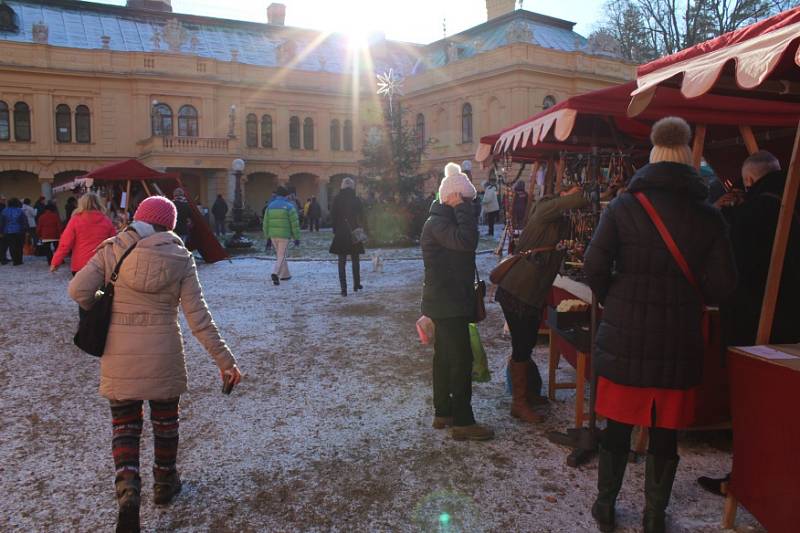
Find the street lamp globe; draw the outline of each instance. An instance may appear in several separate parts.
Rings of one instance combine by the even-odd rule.
[[[241,172],[243,171],[245,167],[245,163],[243,159],[237,158],[239,159],[235,159],[232,163],[232,169],[236,172]]]

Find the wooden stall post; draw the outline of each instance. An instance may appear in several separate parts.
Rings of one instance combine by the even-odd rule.
[[[129,212],[131,201],[131,180],[127,180],[126,191],[126,199],[124,209]]]
[[[770,265],[763,299],[756,344],[767,344],[770,338],[783,269],[786,250],[800,184],[800,123],[798,123],[790,164],[788,170],[771,256]]]
[[[526,209],[526,218],[534,199],[534,193],[537,177],[541,164],[539,161],[535,161],[533,164],[531,177],[529,181],[529,192],[527,204]]]
[[[707,128],[705,124],[697,124],[695,129],[694,140],[692,151],[692,162],[694,167],[699,170],[701,163],[703,154],[705,137]]]
[[[748,152],[748,154],[752,155],[759,150],[758,144],[753,133],[752,128],[748,125],[740,125],[739,129]]]
[[[556,175],[556,187],[555,189],[556,193],[560,193],[562,190],[562,183],[565,170],[566,163],[564,154],[561,154],[558,163]]]
[[[146,180],[143,179],[141,182],[146,193],[148,197],[153,195],[151,193],[151,192],[147,184]]]

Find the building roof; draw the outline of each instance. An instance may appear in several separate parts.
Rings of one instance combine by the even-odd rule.
[[[5,2],[17,15],[18,32],[0,31],[0,41],[31,43],[39,42],[33,28],[40,23],[47,26],[47,45],[84,49],[106,49],[123,52],[161,52],[182,53],[222,61],[236,60],[241,63],[266,67],[279,67],[287,65],[299,70],[340,73],[351,72],[351,53],[346,36],[292,27],[148,10],[73,0],[10,0]],[[373,63],[376,73],[392,67],[398,74],[407,76],[516,42],[527,42],[546,48],[563,51],[586,51],[587,40],[572,30],[573,23],[522,10],[517,10],[455,35],[426,46],[385,40],[378,54],[373,48]],[[306,54],[305,50],[311,46],[315,48]]]

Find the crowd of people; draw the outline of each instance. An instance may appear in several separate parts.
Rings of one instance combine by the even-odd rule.
[[[744,190],[723,195],[712,204],[707,183],[693,167],[689,124],[677,117],[667,117],[652,126],[650,163],[640,168],[603,213],[585,255],[584,269],[590,286],[604,308],[596,336],[594,366],[598,381],[596,411],[608,421],[600,442],[597,493],[591,512],[601,532],[615,531],[615,502],[622,486],[629,454],[632,426],[650,428],[645,473],[643,526],[646,533],[665,532],[667,509],[679,461],[676,432],[691,425],[704,363],[704,305],[720,304],[725,346],[754,344],[785,180],[779,161],[766,151],[753,154],[742,163]],[[479,238],[476,212],[469,207],[477,195],[473,184],[455,163],[449,163],[423,231],[422,246],[425,271],[421,312],[434,322],[434,354],[433,365],[434,429],[450,428],[452,439],[481,441],[493,438],[492,428],[476,423],[471,406],[472,356],[468,325],[476,319],[475,252]],[[542,420],[534,408],[547,401],[541,396],[542,379],[530,355],[535,346],[542,309],[565,253],[557,244],[569,236],[565,211],[588,204],[579,186],[557,195],[540,198],[526,214],[517,249],[520,257],[503,276],[495,293],[511,333],[512,416],[528,424]],[[795,213],[770,343],[800,343],[792,306],[800,295],[800,217]],[[705,477],[698,480],[704,488],[719,494],[722,480]]]
[[[725,346],[754,344],[785,177],[778,160],[767,152],[754,153],[742,165],[743,191],[732,191],[709,203],[707,183],[692,165],[689,125],[671,116],[653,125],[649,163],[640,168],[625,187],[610,192],[616,197],[603,212],[585,255],[586,280],[604,308],[595,339],[594,366],[597,377],[596,411],[607,420],[600,442],[596,499],[590,511],[601,532],[615,531],[615,502],[623,483],[633,426],[649,427],[644,493],[644,532],[665,532],[666,513],[678,465],[678,430],[690,427],[701,381],[704,350],[703,310],[705,305],[720,304]],[[69,294],[80,306],[82,317],[95,301],[97,288],[113,279],[115,286],[114,315],[100,366],[100,392],[110,403],[119,531],[138,531],[141,490],[139,451],[145,401],[149,401],[155,451],[153,499],[158,506],[168,504],[182,488],[177,466],[180,396],[188,389],[178,311],[181,307],[193,333],[213,359],[226,383],[234,387],[242,377],[233,355],[219,333],[204,300],[193,255],[186,249],[191,229],[191,209],[182,189],[175,189],[172,200],[158,196],[142,199],[125,228],[115,228],[102,197],[87,191],[71,206],[64,226],[54,202],[0,198],[0,228],[3,264],[9,248],[13,264],[21,264],[23,243],[34,227],[37,241],[51,246],[50,269],[54,272],[71,256]],[[494,438],[493,429],[476,421],[472,407],[472,350],[469,327],[477,318],[476,279],[481,278],[474,258],[479,239],[478,193],[469,176],[455,163],[448,164],[420,237],[424,265],[421,312],[434,323],[433,392],[433,429],[449,429],[454,440],[484,441]],[[547,404],[541,374],[532,357],[546,298],[565,256],[559,243],[569,236],[567,212],[590,203],[580,186],[530,202],[523,185],[514,189],[511,223],[521,232],[516,246],[519,258],[501,277],[494,293],[510,332],[511,417],[529,425],[543,421],[538,407]],[[331,208],[333,236],[329,252],[337,257],[342,297],[348,295],[347,260],[352,261],[352,290],[362,290],[359,259],[366,239],[364,208],[351,178],[345,178]],[[286,188],[279,186],[264,212],[262,231],[277,253],[270,279],[275,286],[291,279],[286,256],[289,243],[300,244],[301,212],[313,232],[322,212],[313,197],[300,209]],[[800,216],[794,215],[771,343],[800,343],[800,334],[793,320],[793,303],[800,294]],[[219,195],[212,209],[217,234],[225,234],[226,201]],[[482,212],[492,214],[496,184],[485,184]],[[706,489],[721,494],[723,479],[706,477],[699,480]]]

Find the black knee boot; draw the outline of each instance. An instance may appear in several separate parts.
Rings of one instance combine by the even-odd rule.
[[[666,529],[665,525],[666,511],[670,498],[679,460],[678,455],[668,458],[648,454],[646,459],[645,474],[645,507],[643,521],[644,533],[664,533]],[[656,464],[661,467],[659,472]]]
[[[116,533],[140,533],[140,520],[139,516],[140,506],[140,491],[141,483],[139,475],[120,478],[116,481],[115,485],[118,504],[118,519],[116,529]]]
[[[597,524],[600,531],[606,533],[613,532],[615,528],[615,507],[616,499],[621,488],[628,459],[628,453],[613,453],[605,449],[600,445],[598,459],[598,495],[590,511]]]
[[[347,296],[347,291],[346,266],[346,256],[339,255],[338,266],[339,279],[340,283],[341,293],[342,296]]]

